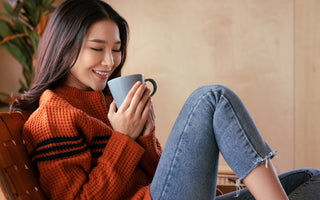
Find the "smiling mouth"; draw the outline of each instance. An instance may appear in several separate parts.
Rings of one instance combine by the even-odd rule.
[[[108,72],[104,72],[93,70],[92,69],[93,72],[102,76],[107,76],[108,74]]]

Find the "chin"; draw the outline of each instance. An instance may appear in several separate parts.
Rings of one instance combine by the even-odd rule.
[[[92,88],[93,91],[100,92],[104,90],[99,88],[94,89],[96,88]]]
[[[92,90],[99,92],[103,91],[104,90],[106,86],[105,85],[101,87],[92,87]]]

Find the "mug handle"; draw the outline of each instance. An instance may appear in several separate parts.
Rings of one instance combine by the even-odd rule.
[[[150,96],[153,96],[157,90],[157,85],[155,81],[156,80],[154,80],[150,78],[149,79],[145,79],[145,83],[146,82],[148,81],[152,83],[153,87],[153,91]]]

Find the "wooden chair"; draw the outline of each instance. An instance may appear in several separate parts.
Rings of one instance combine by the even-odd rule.
[[[41,200],[46,199],[44,194],[42,190],[40,189],[36,172],[33,168],[30,161],[26,150],[24,144],[21,133],[23,125],[28,116],[27,114],[23,114],[19,112],[4,112],[0,114],[0,183],[3,195],[6,199],[11,200]]]

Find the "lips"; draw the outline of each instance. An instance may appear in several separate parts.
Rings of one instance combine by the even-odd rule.
[[[93,70],[93,72],[98,74],[104,76],[108,75],[108,72],[104,72],[95,70]]]
[[[104,71],[92,70],[97,76],[103,79],[109,78],[108,77],[109,72]]]

